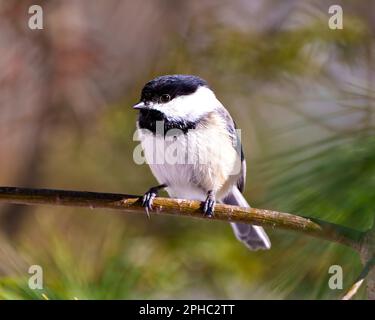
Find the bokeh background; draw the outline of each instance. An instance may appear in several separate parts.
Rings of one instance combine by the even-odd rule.
[[[0,8],[0,185],[71,189],[136,194],[143,194],[155,181],[148,167],[133,163],[133,151],[138,142],[133,140],[136,112],[130,108],[137,101],[143,84],[157,75],[179,73],[196,74],[206,79],[233,116],[241,130],[248,167],[245,197],[254,206],[316,217],[361,230],[369,228],[374,215],[375,183],[375,90],[374,50],[375,2],[371,1],[224,0],[189,1],[155,0],[9,1],[1,0]],[[273,244],[272,251],[251,253],[234,239],[228,224],[182,218],[155,216],[149,221],[145,216],[115,213],[111,211],[52,207],[27,207],[1,205],[0,210],[0,299],[43,299],[42,294],[51,299],[220,298],[255,299],[337,299],[344,291],[328,289],[328,270],[331,265],[341,265],[344,272],[344,289],[354,281],[361,268],[357,254],[348,248],[288,231],[267,228]],[[331,4],[341,4],[344,11],[344,30],[328,29],[328,9]],[[28,267],[34,264],[42,265],[44,272],[44,290],[28,289]],[[39,3],[44,11],[44,30],[28,29],[28,7]],[[356,298],[364,298],[363,290]]]

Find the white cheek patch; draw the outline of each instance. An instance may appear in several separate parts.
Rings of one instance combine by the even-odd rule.
[[[189,95],[177,97],[171,101],[167,103],[161,104],[156,104],[151,108],[158,110],[166,115],[167,117],[177,119],[187,119],[190,121],[195,121],[199,119],[204,115],[214,110],[222,105],[213,92],[209,88],[205,87],[199,87],[197,91]]]

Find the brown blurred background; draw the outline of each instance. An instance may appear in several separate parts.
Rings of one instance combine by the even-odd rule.
[[[328,29],[328,9],[331,4],[324,1],[267,0],[197,1],[148,0],[139,2],[123,0],[93,1],[2,1],[0,5],[0,185],[56,188],[141,194],[156,182],[147,166],[134,164],[132,154],[137,142],[133,140],[136,116],[131,107],[137,100],[143,84],[157,75],[179,73],[196,74],[206,79],[242,129],[242,138],[248,163],[247,198],[251,205],[314,216],[359,229],[367,229],[373,218],[372,200],[375,196],[374,91],[374,52],[375,2],[334,1],[344,10],[344,30]],[[125,298],[302,298],[336,299],[342,292],[328,289],[328,267],[334,263],[344,267],[344,285],[350,285],[361,267],[358,257],[348,249],[299,234],[276,230],[268,230],[274,245],[272,251],[251,253],[236,242],[227,224],[168,217],[154,217],[150,220],[136,215],[118,215],[108,211],[47,207],[3,206],[0,211],[0,297],[21,299],[49,297],[66,299]],[[27,288],[28,267],[32,264],[42,265],[44,272],[44,290],[31,290]],[[44,12],[44,30],[28,29],[28,7],[40,3]]]

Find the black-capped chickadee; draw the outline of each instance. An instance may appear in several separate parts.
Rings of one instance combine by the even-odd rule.
[[[161,188],[166,188],[170,197],[204,201],[203,211],[205,215],[211,216],[214,212],[214,206],[216,201],[227,204],[250,207],[242,194],[245,185],[246,165],[238,133],[234,122],[229,113],[216,97],[205,81],[197,76],[187,75],[164,75],[156,78],[148,82],[143,88],[140,101],[134,108],[140,110],[137,125],[145,158],[160,185],[149,189],[143,197],[143,204],[148,214],[148,209],[152,209],[152,203]],[[269,249],[271,245],[269,238],[262,227],[239,223],[231,223],[237,238],[245,244],[250,250]]]

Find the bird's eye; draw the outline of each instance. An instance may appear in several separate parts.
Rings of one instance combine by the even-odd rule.
[[[171,100],[171,96],[168,94],[162,94],[160,97],[160,102],[163,103],[169,102]]]

